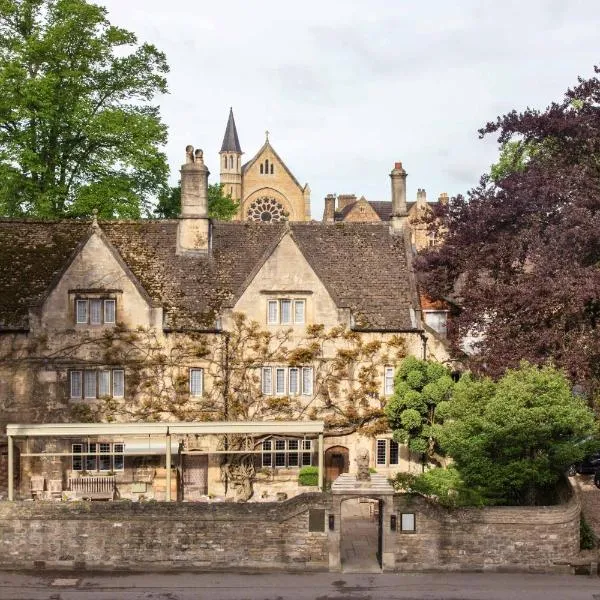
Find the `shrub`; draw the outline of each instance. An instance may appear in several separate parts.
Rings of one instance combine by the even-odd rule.
[[[299,485],[306,486],[318,486],[318,467],[310,466],[305,466],[300,469],[298,477],[298,481]]]

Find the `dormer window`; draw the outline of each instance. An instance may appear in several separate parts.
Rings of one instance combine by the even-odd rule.
[[[75,301],[75,315],[77,324],[102,325],[114,325],[116,321],[116,300],[111,298],[77,298]]]

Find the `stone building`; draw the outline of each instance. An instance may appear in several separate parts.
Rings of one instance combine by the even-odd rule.
[[[223,186],[224,192],[240,203],[237,219],[265,222],[289,220],[298,222],[310,220],[310,189],[307,183],[302,186],[272,146],[267,131],[265,142],[252,159],[242,165],[241,158],[243,154],[239,140],[232,109],[231,108],[220,153],[220,182]]]
[[[328,194],[325,199],[325,205],[323,217],[323,222],[356,222],[367,223],[386,222],[390,221],[392,210],[392,201],[369,201],[363,196],[357,198],[356,194]],[[431,210],[433,203],[428,202],[425,189],[418,188],[416,200],[406,203],[408,215],[408,222],[411,234],[411,244],[416,251],[435,245],[439,241],[434,233],[429,231],[424,218]],[[448,202],[448,193],[442,192],[436,202],[444,204]],[[401,163],[395,163],[405,180],[407,175]]]
[[[350,469],[358,449],[369,449],[372,466],[383,474],[420,468],[420,458],[392,440],[382,413],[387,397],[393,393],[394,366],[407,354],[447,361],[445,346],[424,324],[412,268],[403,170],[392,170],[392,213],[388,222],[305,223],[306,213],[289,220],[213,222],[207,218],[208,171],[201,151],[188,146],[182,172],[182,211],[180,219],[137,221],[64,221],[0,219],[0,432],[9,424],[109,423],[110,427],[70,429],[59,438],[24,439],[17,444],[14,462],[16,485],[22,498],[35,493],[71,494],[79,484],[89,494],[112,477],[122,497],[162,498],[167,490],[184,498],[249,496],[256,500],[297,493],[299,468],[318,464],[316,430],[302,424],[324,422],[324,469],[327,482]],[[281,433],[238,435],[235,429],[205,436],[181,423],[283,421]],[[122,429],[116,437],[112,432],[119,423],[180,423],[181,434],[168,443],[141,429]],[[248,174],[263,162],[285,171],[268,142],[245,170]],[[221,164],[239,145],[231,117]],[[5,448],[0,465],[6,474],[8,456]],[[252,204],[256,189],[243,197]]]

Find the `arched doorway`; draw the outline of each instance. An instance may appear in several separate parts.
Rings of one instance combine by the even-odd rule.
[[[341,446],[334,446],[325,450],[325,456],[324,460],[325,466],[325,481],[331,483],[337,479],[341,474],[349,472],[349,451],[347,447]]]
[[[361,573],[380,572],[382,568],[382,532],[383,502],[380,498],[360,497],[346,499],[341,502],[340,521],[340,553],[341,571],[346,572],[357,572]]]

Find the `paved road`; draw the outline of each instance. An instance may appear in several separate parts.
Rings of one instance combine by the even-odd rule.
[[[281,574],[258,575],[227,574],[99,574],[45,573],[34,575],[0,572],[0,599],[5,600],[289,600],[563,600],[600,600],[600,578],[584,576],[497,574],[426,574],[404,575],[397,574],[355,575],[321,573],[301,575]]]

